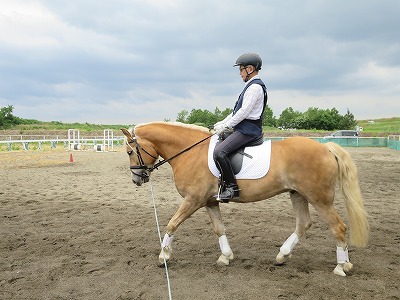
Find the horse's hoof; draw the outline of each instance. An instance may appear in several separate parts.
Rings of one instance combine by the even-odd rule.
[[[227,256],[223,254],[221,254],[217,261],[217,265],[222,266],[228,266],[230,262],[234,257],[233,253],[232,252],[229,256]]]
[[[276,265],[280,265],[284,264],[287,260],[291,258],[292,254],[287,255],[283,255],[280,251],[276,257]]]
[[[346,272],[350,271],[352,269],[353,265],[352,263],[348,262],[347,262],[343,264],[343,270]]]
[[[167,262],[170,258],[172,253],[172,249],[168,247],[164,247],[159,255],[159,266],[161,267],[165,266],[165,262]]]
[[[334,270],[333,273],[340,276],[345,277],[346,277],[346,274],[343,269],[343,265],[342,264],[338,264]]]

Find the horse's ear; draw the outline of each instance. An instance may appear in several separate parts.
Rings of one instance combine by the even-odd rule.
[[[131,133],[126,129],[125,128],[121,128],[121,130],[126,137],[130,139],[132,139],[133,138]]]

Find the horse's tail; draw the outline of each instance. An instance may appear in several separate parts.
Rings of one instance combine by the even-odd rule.
[[[338,180],[340,188],[345,199],[345,202],[348,214],[350,229],[350,241],[354,246],[358,246],[362,247],[367,245],[369,230],[369,225],[366,211],[365,210],[363,200],[360,189],[358,176],[356,167],[349,153],[336,143],[328,142],[326,145],[331,153],[333,153],[336,158],[339,168]]]

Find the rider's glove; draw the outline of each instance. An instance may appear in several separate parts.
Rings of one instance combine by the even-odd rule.
[[[219,135],[223,132],[229,129],[224,123],[220,124],[219,125],[218,123],[214,125],[214,129],[216,134]]]

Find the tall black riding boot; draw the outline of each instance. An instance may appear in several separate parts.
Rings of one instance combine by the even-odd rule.
[[[222,151],[216,155],[216,164],[221,173],[222,180],[220,184],[224,184],[226,188],[222,192],[220,186],[218,195],[215,196],[217,201],[225,202],[229,202],[229,200],[238,199],[239,197],[239,190],[233,170],[229,159],[227,155],[224,151]]]

